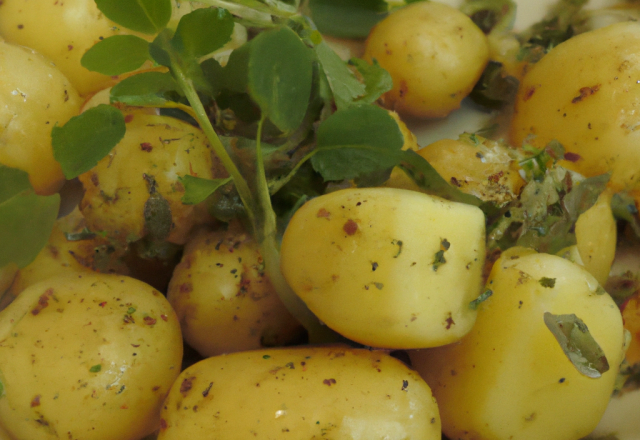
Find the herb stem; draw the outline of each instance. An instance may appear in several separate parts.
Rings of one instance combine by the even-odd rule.
[[[216,155],[222,162],[224,167],[233,179],[237,191],[245,207],[251,225],[256,225],[255,201],[247,182],[242,175],[225,148],[214,130],[192,82],[179,67],[177,60],[172,60],[171,72],[185,95],[195,114],[195,117],[210,143]]]

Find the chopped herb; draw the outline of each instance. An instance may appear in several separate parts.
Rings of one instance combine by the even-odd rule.
[[[444,250],[440,250],[434,254],[434,260],[432,264],[433,271],[437,271],[439,267],[446,263],[446,260],[444,256]]]
[[[398,258],[402,251],[403,243],[401,240],[396,240],[394,239],[391,243],[392,245],[396,245],[398,246],[398,250],[396,254],[393,258]]]
[[[132,314],[136,312],[136,308],[132,307],[129,307],[127,311],[127,314],[131,315]]]
[[[266,360],[271,358],[271,356],[269,355],[263,355],[263,359],[264,359]]]
[[[82,231],[74,233],[65,233],[65,236],[68,241],[80,241],[92,239],[96,237],[96,234],[85,227]]]
[[[97,364],[97,365],[92,366],[89,371],[92,373],[96,373],[100,372],[102,368],[101,364]]]
[[[544,277],[540,279],[539,282],[543,287],[548,288],[553,288],[555,287],[556,279],[554,278],[550,278]]]
[[[493,292],[491,289],[487,289],[474,300],[469,303],[469,308],[473,310],[477,310],[478,306],[483,302],[487,300],[490,296],[492,296]]]

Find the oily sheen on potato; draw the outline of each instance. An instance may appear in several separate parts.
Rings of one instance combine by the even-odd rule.
[[[389,188],[340,190],[311,200],[297,211],[284,234],[281,251],[281,267],[287,282],[317,316],[332,329],[355,341],[375,347],[412,348],[430,347],[450,343],[460,338],[469,331],[475,321],[476,312],[468,306],[480,293],[485,250],[484,215],[477,207],[451,202],[414,191]]]

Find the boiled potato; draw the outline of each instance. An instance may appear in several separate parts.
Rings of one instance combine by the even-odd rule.
[[[477,207],[450,202],[418,192],[389,188],[340,190],[311,200],[301,207],[292,218],[283,237],[281,252],[281,266],[283,274],[294,291],[321,320],[334,330],[352,340],[375,347],[408,348],[430,347],[449,343],[459,339],[472,328],[477,313],[468,306],[481,292],[485,245],[484,215]]]
[[[519,173],[519,167],[514,159],[510,156],[508,147],[501,143],[477,137],[477,142],[472,141],[470,137],[464,136],[457,140],[443,139],[435,142],[417,151],[419,155],[426,159],[443,178],[464,192],[475,196],[485,201],[492,201],[499,205],[503,205],[517,199],[518,195],[525,183]],[[390,179],[384,185],[389,187],[408,189],[425,192],[414,181],[401,170],[396,168],[392,172]]]
[[[396,359],[383,352],[353,349],[345,347],[306,347],[300,348],[253,351],[209,358],[190,367],[177,379],[165,403],[158,440],[203,440],[207,439],[244,440],[249,438],[272,439],[288,438],[297,439],[369,440],[380,439],[399,440],[404,439],[441,440],[439,411],[428,387],[418,375]]]
[[[184,244],[192,228],[210,219],[205,208],[199,205],[184,205],[181,200],[185,190],[179,178],[188,175],[214,179],[212,150],[203,134],[199,129],[179,120],[168,117],[143,114],[127,114],[127,130],[124,138],[96,167],[79,177],[85,189],[80,208],[91,231],[104,231],[108,237],[124,243],[132,242],[146,236],[156,239],[163,239],[176,244]]]
[[[178,320],[166,299],[157,291],[142,282],[123,276],[85,273],[50,279],[29,287],[6,309],[0,313],[0,381],[3,391],[0,395],[0,423],[14,438],[22,440],[51,440],[63,438],[90,440],[137,440],[155,430],[158,426],[162,401],[181,369],[182,342]]]
[[[465,14],[450,6],[435,2],[415,2],[393,13],[376,25],[371,31],[366,43],[364,58],[371,62],[375,60],[390,73],[393,80],[393,89],[385,94],[382,99],[384,106],[397,111],[403,115],[427,118],[443,117],[459,107],[462,99],[468,95],[481,75],[488,61],[489,51],[485,35]]]
[[[26,48],[0,41],[0,164],[27,171],[31,183],[37,193],[47,195],[55,193],[61,187],[65,180],[61,167],[53,156],[50,132],[55,125],[63,125],[73,116],[78,114],[81,101],[75,89],[65,77],[51,62],[32,50]],[[2,16],[2,7],[0,3],[0,21]]]
[[[301,332],[301,326],[287,311],[264,271],[264,265],[257,243],[237,225],[233,225],[228,231],[199,231],[186,245],[182,260],[175,269],[169,287],[167,297],[179,316],[185,340],[202,355],[206,357],[224,353],[281,345],[294,340]]]
[[[493,293],[479,308],[477,322],[469,334],[456,344],[411,353],[412,363],[431,387],[440,407],[444,432],[448,437],[463,440],[491,439],[576,440],[588,435],[596,426],[606,407],[614,388],[619,366],[624,356],[624,339],[622,321],[619,310],[609,295],[600,288],[596,279],[581,267],[559,257],[523,248],[511,248],[503,254],[493,267],[487,286]],[[603,350],[610,369],[597,378],[581,374],[569,359],[545,322],[545,312],[555,315],[574,314],[585,323],[591,335]],[[574,354],[579,358],[582,354],[579,348]]]
[[[0,3],[0,35],[10,42],[33,48],[53,60],[58,68],[64,73],[83,96],[113,83],[113,78],[87,70],[81,65],[80,61],[85,52],[102,39],[115,35],[119,35],[128,33],[107,18],[101,13],[93,0],[36,1],[24,0],[5,0]]]
[[[637,187],[640,181],[639,164],[640,121],[637,110],[640,92],[637,82],[640,77],[640,61],[637,55],[637,48],[640,43],[640,29],[635,22],[625,22],[612,25],[576,36],[554,48],[541,61],[534,65],[522,81],[518,95],[511,130],[512,143],[519,146],[526,141],[541,149],[550,141],[556,139],[564,146],[568,153],[560,164],[589,177],[613,171],[611,183],[615,191]]]

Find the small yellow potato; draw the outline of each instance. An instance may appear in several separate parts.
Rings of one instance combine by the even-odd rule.
[[[516,199],[525,183],[519,173],[519,167],[517,163],[511,156],[507,147],[501,143],[482,138],[465,136],[457,140],[447,139],[440,140],[420,149],[417,153],[427,160],[444,179],[464,192],[475,196],[484,201],[492,201],[499,205],[503,205]],[[390,178],[384,185],[390,187],[423,191],[415,182],[402,171],[394,169]],[[472,139],[479,139],[475,143]]]
[[[40,252],[34,261],[24,268],[20,269],[11,286],[10,291],[12,295],[17,296],[27,287],[40,281],[66,273],[85,272],[97,271],[103,273],[109,273],[128,274],[128,270],[121,259],[124,253],[124,249],[117,249],[107,240],[99,235],[88,233],[85,221],[77,208],[68,215],[57,220],[47,244]]]
[[[186,369],[176,381],[165,403],[158,440],[203,440],[208,439],[243,440],[252,438],[274,439],[397,440],[405,439],[440,440],[441,436],[438,408],[429,388],[418,375],[396,359],[383,352],[329,346],[252,351],[208,358]]]
[[[81,101],[76,91],[67,79],[51,62],[32,50],[26,48],[0,41],[0,164],[27,171],[31,183],[37,193],[47,195],[55,193],[61,187],[65,180],[61,167],[53,156],[50,132],[55,125],[63,125],[72,117],[78,114]],[[0,21],[2,16],[2,7],[0,3]]]
[[[62,438],[90,440],[138,440],[158,428],[162,402],[180,371],[182,355],[182,340],[177,317],[162,294],[144,283],[124,276],[84,273],[53,278],[31,286],[0,314],[0,381],[3,390],[0,394],[0,423],[14,438],[22,440],[56,440]]]
[[[200,231],[193,236],[186,245],[181,263],[175,268],[169,287],[167,297],[179,317],[185,341],[205,357],[226,353],[283,345],[294,340],[301,332],[300,324],[288,312],[264,271],[264,265],[257,243],[241,228],[234,225],[228,231]]]
[[[559,257],[523,248],[512,248],[504,252],[493,267],[487,286],[494,293],[478,306],[478,316],[475,326],[459,343],[410,353],[412,364],[432,388],[440,409],[444,432],[448,437],[463,440],[491,439],[548,440],[577,440],[589,434],[595,427],[604,412],[614,388],[619,366],[624,356],[624,334],[620,312],[611,297],[599,287],[597,280],[583,268]],[[597,378],[581,374],[571,362],[545,322],[545,312],[555,315],[574,314],[585,323],[591,335],[603,350],[610,369]]]
[[[476,312],[468,305],[481,294],[482,281],[481,276],[485,253],[485,222],[483,212],[476,207],[452,202],[417,192],[391,188],[343,189],[311,200],[301,207],[292,218],[283,237],[281,252],[282,273],[293,290],[326,325],[348,338],[369,346],[392,348],[417,348],[437,346],[456,341],[469,331],[475,322]]]
[[[0,5],[0,35],[7,41],[32,48],[50,58],[83,96],[114,83],[113,78],[87,70],[81,65],[80,61],[85,52],[102,39],[112,36],[130,33],[105,17],[99,10],[93,0],[36,1],[28,0],[4,0]]]
[[[404,115],[425,118],[441,118],[459,107],[462,99],[468,95],[481,75],[489,59],[489,50],[485,35],[468,17],[457,9],[437,2],[417,2],[409,5],[391,14],[372,29],[366,42],[364,58],[371,62],[375,60],[390,73],[393,80],[393,89],[382,96],[383,105]]]
[[[575,225],[575,231],[578,250],[584,267],[604,286],[608,278],[615,255],[617,239],[617,225],[611,209],[611,192],[604,191],[598,199],[595,205],[581,215]]]
[[[151,234],[157,239],[163,239],[176,244],[184,244],[192,228],[210,219],[205,208],[199,205],[184,205],[181,200],[185,190],[179,178],[188,175],[214,179],[212,150],[201,130],[186,123],[170,117],[131,113],[126,115],[127,130],[124,138],[96,167],[79,177],[86,192],[79,206],[91,231],[105,231],[108,237],[125,243],[134,241]],[[156,216],[149,216],[154,211]]]
[[[539,148],[544,147],[550,140],[558,140],[569,153],[559,164],[589,177],[612,171],[611,183],[615,191],[637,187],[640,180],[638,165],[640,161],[640,134],[637,107],[640,96],[640,88],[637,83],[640,76],[640,61],[637,55],[637,48],[640,43],[640,29],[635,22],[625,22],[612,25],[576,36],[554,48],[528,72],[520,86],[510,133],[513,145],[519,146],[526,141]]]

